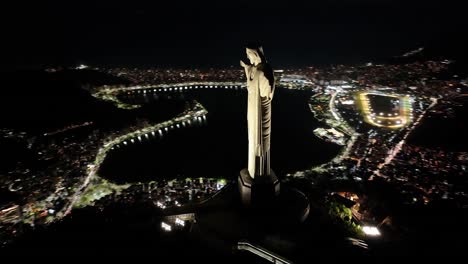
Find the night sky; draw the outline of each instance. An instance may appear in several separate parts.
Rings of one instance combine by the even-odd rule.
[[[394,56],[422,46],[453,57],[467,58],[465,52],[467,29],[466,9],[462,7],[462,1],[422,1],[358,0],[306,1],[302,2],[286,0],[273,2],[261,1],[218,1],[214,2],[186,1],[155,1],[142,2],[136,1],[101,1],[93,3],[82,1],[36,1],[37,3],[17,3],[1,9],[2,38],[4,55],[1,64],[1,69],[40,67],[58,65],[74,65],[80,63],[95,65],[122,65],[176,67],[211,67],[238,66],[238,60],[243,54],[244,43],[251,40],[262,42],[267,56],[274,66],[304,66],[318,64],[366,62],[375,59]]]

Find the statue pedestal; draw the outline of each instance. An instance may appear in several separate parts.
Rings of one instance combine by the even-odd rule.
[[[238,187],[242,203],[245,207],[260,208],[268,207],[272,200],[279,195],[280,191],[280,183],[272,169],[270,176],[259,176],[252,178],[249,173],[248,169],[244,169],[240,171],[240,175],[238,178]]]
[[[196,222],[197,228],[191,229],[199,231],[203,238],[210,240],[209,245],[226,245],[229,252],[240,240],[247,240],[258,245],[265,246],[274,252],[279,253],[284,249],[284,242],[289,239],[288,245],[295,245],[299,241],[305,241],[301,238],[296,240],[293,236],[304,234],[304,229],[313,226],[309,224],[302,225],[308,216],[310,211],[310,204],[307,196],[287,183],[281,183],[281,192],[277,195],[264,203],[259,205],[255,199],[257,197],[249,197],[252,192],[252,188],[247,187],[239,188],[239,184],[228,184],[216,195],[204,202],[200,203],[199,207],[193,210],[196,214]],[[244,203],[238,198],[244,198],[245,201],[252,202],[252,206],[246,207]],[[271,244],[272,240],[276,238],[281,238],[277,243]],[[254,183],[253,195],[257,191]],[[171,213],[174,214],[182,214],[183,212]],[[244,197],[238,195],[241,191]],[[240,176],[239,183],[243,180]],[[310,233],[305,236],[309,237]]]

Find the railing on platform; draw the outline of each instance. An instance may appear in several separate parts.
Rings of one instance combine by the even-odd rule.
[[[240,250],[248,251],[273,263],[290,264],[292,264],[292,262],[276,254],[261,247],[244,240],[245,241],[239,241],[237,244],[237,249]]]

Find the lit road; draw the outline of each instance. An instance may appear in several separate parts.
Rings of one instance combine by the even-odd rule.
[[[346,126],[347,130],[352,130],[350,131],[346,131],[345,130],[346,134],[351,135],[351,136],[342,152],[332,160],[335,163],[339,163],[344,159],[348,158],[349,156],[350,151],[360,134],[353,130],[348,126]],[[344,122],[341,116],[337,111],[335,105],[335,101],[337,94],[338,96],[339,91],[334,91],[329,102],[329,105],[330,111],[334,117],[337,121]]]
[[[333,160],[333,162],[338,163],[340,163],[343,159],[347,159],[349,156],[351,150],[360,134],[359,134],[355,132],[348,141],[346,146],[340,155],[336,156]]]
[[[341,117],[340,116],[337,112],[335,106],[335,99],[337,95],[340,92],[336,91],[334,93],[333,91],[329,104],[330,111],[337,121],[341,121]]]
[[[93,179],[94,178],[96,174],[96,170],[94,166],[93,166],[83,182],[83,183],[74,194],[71,198],[69,203],[67,207],[66,205],[66,209],[64,215],[65,216],[69,214],[73,208],[73,206],[79,198],[80,196],[89,184],[92,178]]]
[[[88,174],[78,189],[70,199],[70,201],[66,207],[64,216],[65,215],[69,214],[73,208],[74,205],[80,197],[80,196],[86,189],[93,178],[97,176],[96,174],[109,151],[115,147],[119,147],[120,144],[127,145],[129,139],[132,143],[134,138],[138,138],[142,136],[147,135],[156,131],[161,134],[163,130],[168,130],[168,128],[180,127],[179,124],[183,124],[184,127],[186,123],[190,124],[191,120],[203,120],[208,112],[201,104],[195,101],[197,103],[191,108],[187,109],[182,113],[172,119],[155,125],[151,125],[114,138],[109,138],[105,140],[103,146],[99,150],[93,164],[88,166]]]
[[[99,99],[112,102],[119,108],[126,109],[133,109],[141,107],[141,105],[133,105],[127,104],[123,102],[119,99],[117,95],[122,93],[133,94],[144,94],[154,92],[179,92],[193,90],[216,89],[225,89],[232,90],[243,89],[246,87],[245,83],[237,82],[186,82],[182,83],[163,84],[153,85],[138,85],[125,87],[115,87],[105,86],[92,93],[93,96]]]

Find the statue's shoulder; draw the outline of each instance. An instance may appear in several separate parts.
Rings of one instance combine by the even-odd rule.
[[[265,78],[269,80],[270,84],[272,84],[273,86],[274,80],[274,76],[273,71],[271,67],[268,63],[263,63],[258,65],[257,69],[259,72],[259,74],[263,75]]]

